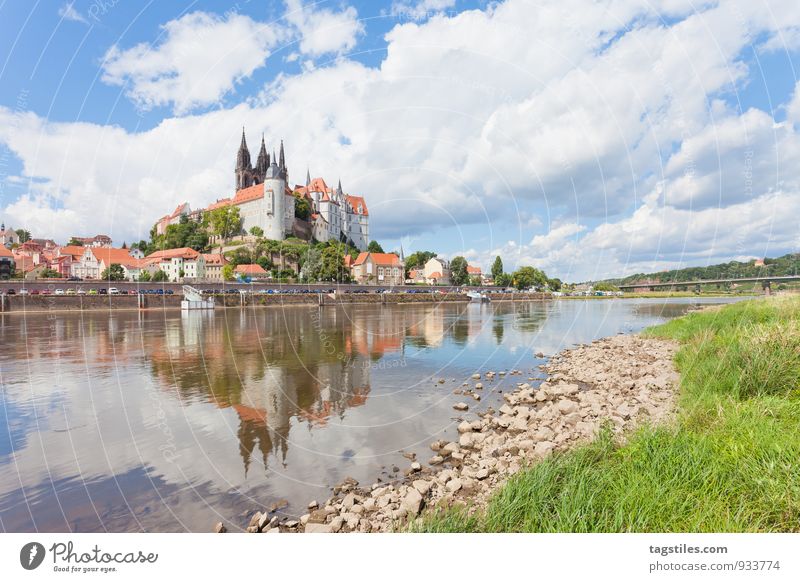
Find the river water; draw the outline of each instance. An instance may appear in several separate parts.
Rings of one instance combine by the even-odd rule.
[[[432,455],[427,445],[436,438],[455,438],[458,414],[452,408],[455,402],[469,402],[468,417],[502,401],[502,392],[539,375],[537,352],[551,355],[562,349],[608,335],[633,332],[721,299],[618,299],[517,303],[318,307],[300,306],[218,310],[212,313],[134,312],[0,316],[0,527],[4,531],[208,531],[220,519],[233,530],[246,526],[249,515],[281,499],[289,502],[286,513],[300,516],[310,499],[327,500],[331,486],[350,475],[365,484],[393,478],[410,463],[403,453],[417,453],[423,463]],[[514,370],[523,373],[484,383],[481,402],[454,393],[475,372]]]

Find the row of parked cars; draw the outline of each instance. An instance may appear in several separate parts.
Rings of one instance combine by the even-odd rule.
[[[64,289],[58,288],[53,290],[49,289],[22,289],[18,291],[12,288],[5,292],[6,295],[17,295],[27,296],[44,295],[67,296],[102,295],[137,295],[141,294],[166,295],[171,295],[175,292],[170,289],[159,289],[121,290],[115,287],[110,288],[72,289],[74,288]]]

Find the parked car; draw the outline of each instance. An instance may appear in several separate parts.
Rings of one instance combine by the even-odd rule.
[[[102,288],[98,290],[98,294],[101,295],[106,295],[108,294],[108,290],[106,288]]]
[[[15,289],[11,288],[6,291],[6,295],[16,295],[16,293]]]
[[[32,295],[37,295],[41,294],[41,291],[37,289],[33,289],[35,290],[31,290],[30,293]]]
[[[67,277],[67,281],[81,281],[82,279],[80,277],[72,276],[68,278]]]
[[[23,289],[20,290],[19,294],[22,295],[29,295],[29,291],[28,290],[23,288]]]
[[[65,295],[65,291],[62,289],[56,289],[54,293],[56,295]]]
[[[67,289],[66,291],[66,295],[76,295],[76,290],[74,289]]]
[[[112,287],[108,289],[108,294],[111,295],[118,295],[120,294],[119,289],[115,287]]]
[[[97,289],[91,288],[93,289],[89,289],[87,293],[89,295],[96,295],[98,294]]]

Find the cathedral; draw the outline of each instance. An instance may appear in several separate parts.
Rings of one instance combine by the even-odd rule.
[[[243,234],[249,233],[254,226],[263,230],[263,237],[274,240],[283,240],[288,236],[296,236],[308,240],[315,239],[321,242],[334,240],[347,243],[362,251],[366,250],[369,240],[369,213],[364,198],[344,193],[340,180],[335,189],[328,186],[322,178],[312,178],[308,171],[305,185],[296,184],[293,188],[289,187],[283,142],[281,141],[278,155],[268,153],[263,135],[255,167],[252,163],[243,127],[242,137],[236,158],[234,196],[227,198],[219,199],[203,210],[192,211],[187,203],[180,204],[174,212],[161,218],[156,224],[156,232],[162,235],[170,224],[177,224],[183,215],[195,220],[200,220],[203,213],[227,206],[237,206],[243,221]],[[304,198],[308,203],[311,215],[306,218],[298,218],[295,214],[296,198]]]

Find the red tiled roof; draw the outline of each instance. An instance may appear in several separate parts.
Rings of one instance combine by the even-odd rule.
[[[163,250],[152,253],[145,258],[149,261],[153,259],[166,260],[173,258],[196,259],[199,257],[199,253],[193,249],[187,247]]]
[[[224,198],[216,201],[208,206],[207,209],[209,211],[219,208],[228,206],[232,204],[232,199],[228,198]]]
[[[69,255],[73,257],[73,259],[78,260],[84,253],[87,247],[80,246],[76,245],[67,245],[59,248],[58,252],[62,255]]]
[[[240,204],[261,198],[264,196],[264,184],[257,184],[237,191],[232,201],[232,204]]]
[[[467,271],[469,274],[480,275],[482,272],[481,268],[479,267],[467,266]]]
[[[394,254],[361,252],[353,265],[355,266],[362,265],[371,255],[372,263],[379,265],[400,265],[399,257]]]
[[[128,266],[137,266],[137,260],[130,255],[130,251],[127,249],[104,247],[88,247],[96,259],[108,266],[112,264],[118,264]]]
[[[221,266],[227,264],[228,262],[222,254],[203,254],[204,259],[207,266]]]
[[[352,196],[347,194],[345,198],[352,208],[354,213],[359,214],[359,205],[362,209],[361,214],[368,216],[369,212],[367,206],[363,197]]]
[[[442,274],[439,272],[433,272],[435,273],[431,273],[428,278],[433,279],[437,279],[442,278]]]
[[[263,275],[268,273],[259,265],[257,264],[240,264],[235,267],[234,272],[239,274],[252,275]]]
[[[4,245],[0,245],[0,257],[13,257],[13,253]]]

